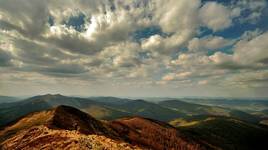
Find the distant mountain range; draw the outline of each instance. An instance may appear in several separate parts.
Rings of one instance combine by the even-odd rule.
[[[81,98],[77,97],[69,97],[61,95],[52,95],[48,94],[48,95],[35,96],[25,100],[18,101],[11,103],[4,103],[0,105],[0,126],[4,126],[29,113],[49,109],[61,105],[65,105],[74,107],[80,109],[85,112],[99,119],[110,120],[131,116],[138,116],[145,117],[167,122],[180,119],[192,120],[199,117],[219,116],[223,116],[236,118],[242,120],[254,123],[258,123],[263,120],[260,116],[251,114],[240,110],[234,109],[218,106],[212,106],[190,103],[184,101],[174,100],[164,100],[157,103],[150,102],[143,100],[135,100],[110,97]]]
[[[138,116],[126,117],[109,121],[103,121],[95,119],[94,117],[73,107],[60,105],[54,108],[32,113],[22,117],[5,127],[0,131],[0,149],[6,150],[37,149],[89,149],[128,150],[144,149],[165,150],[163,149],[190,150],[221,149],[241,149],[245,150],[250,149],[260,149],[267,145],[266,139],[268,138],[268,128],[247,122],[228,117],[211,117],[203,120],[196,124],[183,127],[175,127],[164,122]]]
[[[254,100],[248,99],[227,99],[222,98],[220,99],[214,98],[216,99],[206,99],[200,98],[192,99],[186,98],[182,100],[192,103],[194,103],[203,105],[218,106],[225,107],[229,108],[236,109],[248,112],[260,111],[268,108],[268,99],[261,99],[263,100],[258,99]]]
[[[0,96],[0,104],[3,103],[9,103],[18,101],[19,99],[14,97],[6,96]]]

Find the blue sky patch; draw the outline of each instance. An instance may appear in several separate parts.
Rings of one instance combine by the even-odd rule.
[[[132,35],[132,36],[135,42],[136,41],[142,41],[140,40],[148,38],[153,35],[157,35],[164,36],[164,37],[168,35],[166,34],[165,34],[159,26],[150,26],[152,27],[143,28],[134,32]]]
[[[69,17],[69,19],[65,21],[64,21],[63,25],[64,24],[69,27],[72,27],[76,30],[80,32],[84,30],[85,18],[86,16],[82,13],[81,13],[77,16],[73,16]]]

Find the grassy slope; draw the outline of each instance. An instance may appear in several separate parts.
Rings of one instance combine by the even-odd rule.
[[[266,140],[268,137],[268,129],[252,124],[230,118],[218,117],[216,118],[211,118],[197,123],[189,126],[179,127],[180,130],[185,134],[201,142],[202,143],[212,147],[216,147],[227,150],[230,149],[241,149],[245,150],[250,149],[255,149],[262,148],[262,146],[268,146]]]
[[[169,121],[176,118],[180,117],[184,117],[187,115],[179,111],[163,107],[160,105],[153,103],[148,102],[143,100],[134,100],[136,101],[131,101],[127,103],[125,103],[121,105],[113,106],[119,110],[130,113],[133,115],[137,115],[140,116],[154,119],[164,121]]]

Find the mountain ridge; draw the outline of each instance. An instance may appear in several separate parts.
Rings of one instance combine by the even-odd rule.
[[[228,117],[213,116],[215,118],[206,119],[199,123],[183,127],[176,127],[165,122],[149,118],[145,118],[140,116],[130,116],[108,121],[96,119],[90,115],[74,107],[61,105],[54,108],[29,114],[24,116],[16,122],[0,131],[0,147],[5,150],[22,149],[29,149],[29,147],[34,147],[38,149],[56,147],[62,149],[65,147],[80,149],[88,149],[87,145],[92,148],[104,148],[113,150],[122,149],[153,149],[157,150],[170,149],[197,150],[212,149],[250,149],[259,145],[264,146],[268,146],[262,141],[268,137],[268,128]]]
[[[185,148],[188,147],[197,150],[201,149],[198,143],[193,142],[189,143],[182,138],[177,135],[177,130],[173,127],[163,122],[155,121],[151,119],[144,118],[140,117],[132,117],[132,119],[137,120],[142,124],[146,122],[147,126],[141,126],[140,130],[147,130],[150,125],[159,127],[153,127],[153,130],[159,132],[151,132],[154,136],[150,137],[159,137],[163,138],[164,142],[162,145],[155,146],[155,144],[152,144],[153,140],[147,139],[149,134],[148,132],[140,133],[141,132],[129,124],[121,125],[125,123],[124,120],[116,120],[117,123],[113,122],[101,121],[97,120],[89,115],[75,108],[68,106],[58,106],[58,107],[51,109],[34,113],[27,115],[12,125],[7,127],[2,131],[0,133],[2,144],[3,149],[11,149],[15,147],[19,147],[23,149],[29,146],[36,146],[39,148],[40,144],[35,144],[38,143],[43,142],[44,145],[48,145],[47,141],[51,141],[51,138],[55,140],[58,144],[62,145],[65,141],[61,139],[70,140],[69,137],[65,137],[64,135],[74,134],[81,137],[88,136],[104,136],[106,140],[104,141],[104,144],[107,139],[109,141],[117,141],[114,143],[129,143],[129,147],[133,147],[133,149],[142,147],[147,149],[154,148],[152,149],[160,150],[164,143],[169,143],[168,147],[172,148],[176,148],[178,144]],[[173,134],[175,141],[169,142],[169,136],[162,137],[167,133],[162,131],[162,130],[166,130]],[[129,133],[135,133],[135,135],[123,135],[121,131],[121,127],[126,127]],[[46,134],[50,135],[55,132],[55,133],[48,140]],[[135,140],[138,135],[144,141]],[[37,141],[28,142],[31,138],[37,140]],[[118,122],[122,122],[120,126],[118,126]],[[43,135],[41,139],[39,135]],[[25,142],[25,138],[29,138]],[[162,128],[161,131],[157,128]],[[44,137],[46,140],[43,140]]]

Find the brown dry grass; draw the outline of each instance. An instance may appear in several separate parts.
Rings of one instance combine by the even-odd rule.
[[[75,150],[85,150],[92,149],[96,150],[100,149],[113,150],[139,150],[140,148],[131,145],[121,141],[116,141],[111,139],[104,136],[96,135],[85,135],[80,133],[76,131],[60,130],[56,130],[50,129],[45,126],[36,126],[24,131],[9,139],[4,142],[2,146],[2,150],[22,150],[41,149],[48,150],[55,149],[70,150],[68,149]]]
[[[137,117],[133,118],[123,119],[111,122],[111,126],[124,137],[133,144],[135,144],[151,148],[155,150],[162,150],[166,149],[171,150],[196,150],[205,149],[202,147],[198,144],[190,141],[185,138],[174,128],[162,122],[156,122],[152,120],[148,120],[143,118]]]

